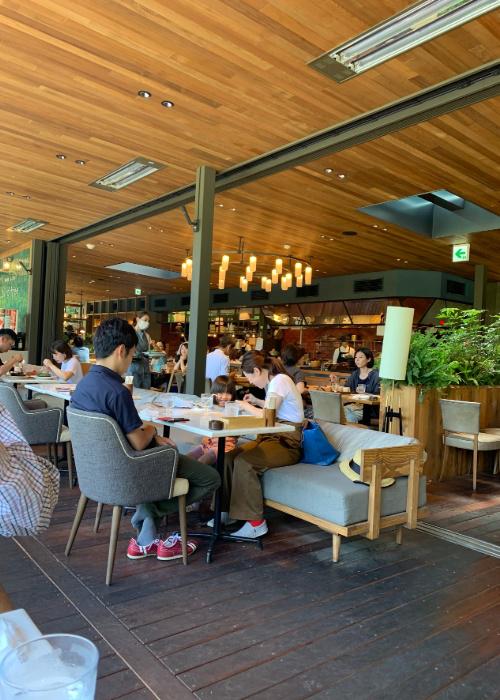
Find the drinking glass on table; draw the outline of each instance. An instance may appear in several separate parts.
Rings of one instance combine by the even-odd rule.
[[[240,409],[239,403],[236,401],[229,401],[225,403],[224,410],[224,415],[230,417],[239,415]]]
[[[40,637],[17,646],[5,656],[0,666],[0,681],[1,697],[7,700],[94,700],[99,652],[91,641],[77,635],[65,634],[53,634]]]
[[[356,388],[356,393],[357,393],[361,394],[366,393],[366,385],[364,384],[358,384]]]
[[[203,410],[208,411],[212,409],[214,404],[213,399],[213,394],[211,393],[202,393],[201,396],[201,406]]]

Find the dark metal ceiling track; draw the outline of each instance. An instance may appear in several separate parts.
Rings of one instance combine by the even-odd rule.
[[[217,173],[215,185],[216,192],[222,192],[316,159],[366,142],[499,95],[500,91],[500,61],[494,61],[474,70],[407,97],[324,130]],[[191,203],[195,197],[195,183],[188,185],[105,218],[53,240],[63,244],[75,243]]]

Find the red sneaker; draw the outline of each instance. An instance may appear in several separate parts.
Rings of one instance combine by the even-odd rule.
[[[157,559],[163,561],[182,558],[182,541],[180,536],[178,533],[174,533],[163,541],[159,541],[157,549]],[[197,544],[195,542],[188,540],[187,545],[187,552],[188,556],[195,552],[197,548]]]
[[[138,544],[135,538],[132,538],[129,543],[127,550],[127,557],[130,559],[140,559],[145,558],[149,556],[156,556],[161,540],[157,539],[147,546],[142,546]]]

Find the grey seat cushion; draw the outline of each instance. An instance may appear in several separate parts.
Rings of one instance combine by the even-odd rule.
[[[270,499],[339,525],[349,525],[365,521],[368,516],[368,496],[369,488],[365,485],[352,482],[341,473],[337,462],[327,468],[303,463],[269,470],[263,475],[262,484],[265,498]],[[352,458],[357,449],[363,449],[412,444],[416,439],[322,422],[321,426],[329,439],[341,453],[339,460]],[[407,477],[399,477],[395,484],[382,490],[381,512],[383,516],[401,512],[406,509]],[[422,475],[419,486],[419,507],[426,504],[426,478]]]

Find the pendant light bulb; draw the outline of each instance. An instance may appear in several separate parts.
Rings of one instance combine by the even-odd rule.
[[[243,276],[241,281],[242,283],[242,290],[243,292],[247,292],[248,290],[248,280],[244,277]]]
[[[281,275],[283,271],[283,262],[281,258],[279,258],[275,260],[275,268],[278,274]]]
[[[265,291],[269,293],[272,289],[272,283],[271,279],[267,279],[266,282]]]
[[[249,266],[252,272],[252,273],[256,272],[257,264],[257,258],[255,255],[251,255],[249,259]]]
[[[289,288],[292,286],[293,278],[292,273],[287,273],[286,276],[288,288]]]
[[[186,278],[187,276],[187,266],[186,262],[183,262],[181,265],[181,277]]]
[[[286,276],[287,275],[282,275],[281,280],[281,288],[283,291],[287,291],[288,287],[288,282]]]
[[[302,275],[302,263],[300,262],[296,262],[295,265],[294,269],[295,277],[297,278]]]
[[[225,287],[225,280],[221,278],[219,278],[218,287],[219,290],[223,290]]]
[[[224,255],[222,256],[221,265],[221,269],[222,269],[227,272],[229,264],[229,259],[230,261],[229,255]]]
[[[276,268],[275,268],[272,270],[271,277],[272,284],[277,284],[279,279],[278,272]]]
[[[261,277],[261,287],[264,291],[266,288],[266,287],[268,279],[266,276],[262,276],[264,277]]]
[[[296,279],[296,286],[299,287],[303,287],[303,276],[301,273]]]
[[[249,264],[246,268],[246,280],[251,282],[253,278],[253,273]]]
[[[305,269],[305,280],[304,280],[306,285],[310,285],[312,282],[312,267],[308,265]]]

